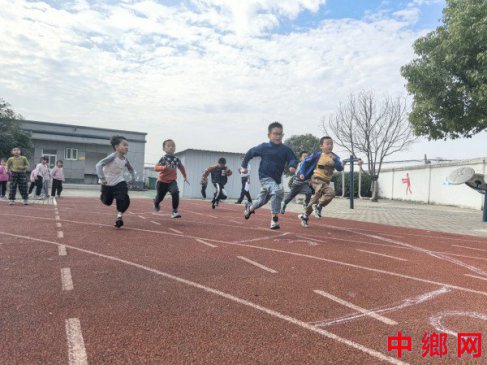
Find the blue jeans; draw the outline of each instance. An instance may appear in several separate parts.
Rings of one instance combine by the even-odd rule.
[[[264,178],[260,179],[261,187],[258,197],[254,201],[253,206],[254,210],[257,209],[271,201],[271,208],[272,214],[277,214],[280,212],[280,208],[284,195],[284,191],[281,184],[277,184],[275,180],[271,178]]]

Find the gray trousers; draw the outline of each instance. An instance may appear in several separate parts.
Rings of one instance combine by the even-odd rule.
[[[280,210],[281,203],[284,196],[284,191],[281,184],[279,184],[271,178],[264,178],[260,179],[261,187],[258,197],[254,200],[253,205],[254,210],[257,209],[271,201],[271,206],[272,214],[279,214]]]
[[[290,191],[287,195],[284,201],[286,205],[299,194],[304,194],[305,196],[305,203],[306,207],[308,205],[311,198],[313,192],[309,184],[309,180],[303,181],[296,178],[295,178],[291,186],[291,190]]]

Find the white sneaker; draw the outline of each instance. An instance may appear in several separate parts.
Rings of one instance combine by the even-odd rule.
[[[276,230],[281,228],[280,227],[279,221],[277,221],[271,220],[270,229]]]
[[[301,214],[299,215],[298,216],[299,220],[300,218],[301,224],[302,226],[306,228],[309,227],[308,223],[309,217],[305,214]]]
[[[317,204],[316,204],[313,209],[314,216],[318,219],[320,219],[322,217],[321,213],[322,207]]]
[[[29,201],[26,199],[24,200],[23,201],[23,205],[29,205]]]
[[[14,205],[15,203],[15,201],[14,200],[10,200],[9,203],[9,205]]]
[[[181,218],[181,214],[180,214],[177,212],[172,212],[171,217],[172,218]]]

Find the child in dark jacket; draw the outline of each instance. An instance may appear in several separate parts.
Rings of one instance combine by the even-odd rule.
[[[210,166],[205,170],[203,174],[202,179],[208,178],[209,175],[211,175],[211,180],[216,190],[212,202],[212,209],[216,208],[221,200],[225,200],[227,197],[224,192],[224,187],[228,180],[228,177],[232,175],[232,171],[226,166],[226,159],[222,157],[218,161],[217,165]]]

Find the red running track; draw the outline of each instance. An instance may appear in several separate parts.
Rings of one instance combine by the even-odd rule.
[[[242,207],[228,204],[212,210],[208,202],[183,200],[181,206],[182,219],[170,219],[170,203],[165,202],[160,214],[152,213],[150,200],[134,200],[125,218],[125,227],[119,230],[113,227],[114,208],[102,206],[96,199],[64,198],[55,206],[0,206],[0,336],[0,364],[315,364],[420,364],[487,364],[487,354],[477,358],[467,353],[458,359],[457,334],[464,332],[487,333],[487,239],[329,218],[311,219],[309,228],[302,228],[294,212],[281,217],[281,231],[269,230],[270,211],[261,209],[247,221],[243,219]],[[441,357],[423,353],[423,335],[447,333],[447,352]],[[403,352],[400,360],[397,351],[388,351],[388,338],[399,333],[412,338],[412,350]]]

